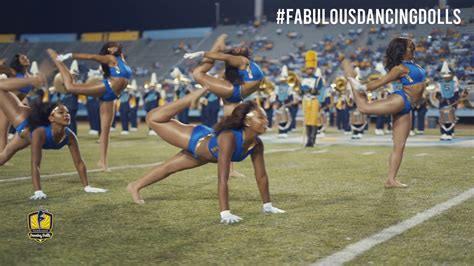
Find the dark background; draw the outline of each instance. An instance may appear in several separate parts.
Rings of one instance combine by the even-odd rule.
[[[81,0],[74,1],[62,0],[10,1],[1,1],[0,8],[0,33],[72,33],[104,31],[144,30],[215,26],[215,1],[220,3],[221,23],[243,23],[253,18],[254,10],[254,0],[195,0],[191,1],[177,0],[166,1],[156,0]],[[277,8],[423,8],[436,6],[439,1],[429,0],[387,0],[383,1],[367,0],[334,0],[330,1],[292,0],[264,0],[264,12],[270,21],[274,19]],[[452,8],[470,7],[474,6],[472,0],[452,0],[448,2]]]

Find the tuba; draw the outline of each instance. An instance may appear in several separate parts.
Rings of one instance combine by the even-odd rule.
[[[340,76],[336,78],[335,83],[335,90],[340,94],[344,94],[346,92],[347,88],[346,89],[347,83],[346,77]]]
[[[287,82],[290,88],[294,91],[299,93],[300,92],[301,84],[300,78],[298,76],[294,71],[288,71],[288,75]]]

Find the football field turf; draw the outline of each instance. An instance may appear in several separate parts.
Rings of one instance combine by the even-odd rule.
[[[124,136],[112,132],[109,164],[114,169],[111,173],[95,172],[89,174],[90,185],[109,189],[108,193],[88,194],[83,191],[67,148],[60,151],[44,151],[41,169],[43,190],[49,198],[41,201],[30,201],[29,196],[33,195],[30,177],[30,149],[23,150],[11,160],[11,164],[0,168],[0,201],[3,219],[0,228],[2,239],[0,246],[1,265],[18,265],[135,264],[185,264],[306,265],[320,260],[394,225],[474,188],[474,150],[471,145],[457,146],[407,146],[398,179],[410,186],[405,189],[383,189],[383,182],[386,175],[390,146],[321,145],[311,149],[304,149],[301,144],[265,142],[265,157],[273,205],[286,211],[286,214],[263,214],[250,158],[236,165],[236,169],[247,176],[242,178],[229,178],[230,210],[244,219],[240,224],[227,226],[219,224],[216,165],[212,164],[173,175],[141,191],[146,204],[142,206],[134,205],[125,189],[127,183],[141,177],[155,163],[163,162],[179,151],[157,137],[146,136],[146,130],[143,125],[139,132]],[[394,265],[435,264],[474,265],[474,198],[465,201],[386,241],[359,254],[348,265]],[[40,245],[28,238],[27,215],[41,206],[54,214],[53,238]],[[95,169],[99,154],[99,145],[95,143],[95,138],[87,135],[87,127],[80,125],[80,148],[89,170]],[[470,135],[460,131],[458,135]]]

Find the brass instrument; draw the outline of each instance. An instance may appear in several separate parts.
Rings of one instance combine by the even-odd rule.
[[[341,76],[340,76],[336,78],[335,83],[335,90],[340,94],[342,94],[346,92],[347,88],[347,81],[345,77]]]
[[[301,90],[301,81],[297,74],[293,71],[288,71],[288,75],[287,82],[290,88],[294,91],[299,93]]]
[[[268,95],[268,96],[272,95],[275,91],[275,85],[269,79],[265,78],[264,78],[260,84],[260,91],[264,94]]]

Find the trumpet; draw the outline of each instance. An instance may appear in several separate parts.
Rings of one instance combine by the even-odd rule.
[[[293,71],[289,71],[288,74],[287,82],[290,88],[294,90],[296,92],[300,92],[301,88],[301,81],[297,74]]]
[[[336,78],[335,83],[335,88],[338,93],[342,94],[346,92],[347,88],[347,81],[345,77],[341,76],[340,76]]]

